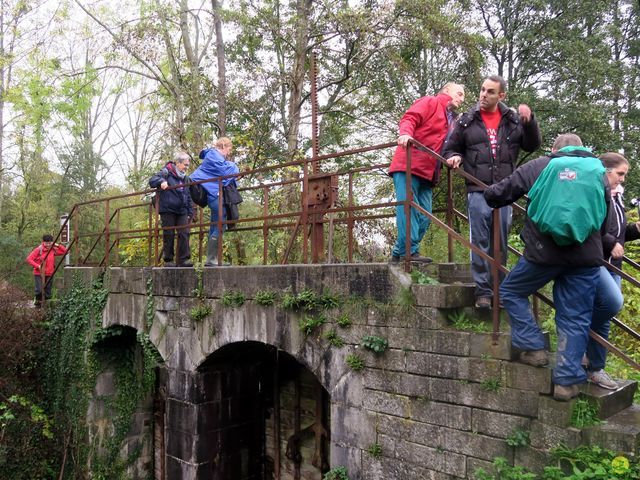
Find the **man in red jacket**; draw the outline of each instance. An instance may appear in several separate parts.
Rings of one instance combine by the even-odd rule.
[[[389,174],[393,179],[397,201],[406,200],[406,173],[407,147],[409,140],[413,139],[439,153],[455,116],[455,110],[461,106],[465,97],[464,86],[453,83],[447,83],[436,96],[426,96],[419,99],[406,111],[399,123],[398,145],[390,165]],[[432,213],[432,188],[438,179],[440,167],[437,160],[412,146],[411,155],[411,182],[414,201],[428,212]],[[426,263],[433,261],[419,254],[419,245],[430,224],[430,219],[412,207],[411,212],[411,260]],[[396,221],[398,233],[397,240],[392,251],[391,262],[398,262],[405,254],[405,242],[406,222],[403,205],[397,205],[396,210]]]
[[[45,286],[44,291],[44,299],[47,300],[51,298],[52,290],[52,282],[50,281],[55,269],[55,256],[61,256],[66,254],[68,250],[64,245],[58,244],[54,244],[52,235],[45,234],[42,239],[42,243],[31,252],[26,259],[27,263],[34,267],[33,271],[35,283],[35,306],[40,309],[42,300],[43,286]],[[44,261],[44,279],[42,268]]]

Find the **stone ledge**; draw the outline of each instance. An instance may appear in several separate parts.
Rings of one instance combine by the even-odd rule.
[[[449,285],[445,284],[433,285],[414,285],[410,286],[416,301],[416,305],[421,306],[444,308],[455,308],[466,307],[474,304],[474,285]]]

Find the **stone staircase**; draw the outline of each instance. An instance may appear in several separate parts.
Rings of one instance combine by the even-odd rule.
[[[640,453],[640,405],[632,403],[638,386],[636,381],[622,381],[619,390],[607,390],[588,383],[582,384],[580,396],[569,402],[560,402],[553,399],[551,374],[554,362],[554,358],[548,368],[538,368],[512,361],[508,322],[508,316],[503,311],[500,338],[495,346],[490,340],[490,334],[472,334],[479,338],[471,341],[486,351],[478,356],[482,358],[489,356],[501,363],[500,373],[506,399],[510,390],[538,393],[536,411],[524,414],[530,418],[529,422],[520,421],[520,426],[530,430],[530,447],[515,449],[513,461],[538,471],[548,462],[548,451],[559,444],[572,448],[582,445],[595,445],[624,454],[637,457]],[[474,307],[473,285],[467,265],[453,264],[439,264],[420,267],[423,272],[441,283],[434,285],[423,285],[413,284],[411,288],[418,307],[436,307],[442,314],[442,324],[444,328],[451,328],[446,319],[450,311],[456,309],[481,322],[491,322],[491,312],[477,311]],[[576,428],[571,425],[572,414],[577,402],[582,399],[587,399],[597,407],[601,424],[583,428]]]

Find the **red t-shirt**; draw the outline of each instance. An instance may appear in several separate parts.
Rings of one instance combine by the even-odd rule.
[[[497,151],[497,140],[498,128],[500,123],[501,117],[501,113],[499,107],[495,111],[491,112],[482,110],[480,111],[481,117],[486,128],[489,138],[491,146],[492,154],[495,159]]]

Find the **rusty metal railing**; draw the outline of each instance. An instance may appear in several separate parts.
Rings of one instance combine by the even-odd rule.
[[[490,263],[493,282],[493,305],[499,305],[499,289],[500,275],[510,272],[498,259],[504,258],[500,251],[499,210],[493,212],[493,251],[491,256],[474,245],[454,228],[454,218],[468,220],[465,214],[455,207],[453,179],[456,175],[485,189],[484,184],[461,169],[450,170],[439,155],[412,139],[411,146],[430,154],[445,166],[447,174],[445,220],[425,210],[413,200],[411,185],[411,148],[407,148],[406,182],[407,198],[403,201],[393,201],[359,204],[354,197],[354,183],[356,176],[376,173],[388,167],[388,162],[322,174],[308,174],[308,164],[319,165],[321,161],[338,160],[345,157],[395,148],[398,144],[391,142],[264,167],[232,175],[193,182],[199,184],[217,181],[220,192],[225,179],[243,177],[253,182],[238,191],[254,196],[262,207],[260,215],[241,218],[236,221],[222,220],[222,194],[218,199],[218,219],[216,223],[220,240],[225,236],[225,226],[234,225],[233,233],[242,235],[258,231],[262,236],[262,264],[269,264],[269,238],[275,230],[290,231],[289,241],[277,263],[288,263],[297,238],[299,243],[299,261],[309,263],[309,242],[312,241],[312,262],[324,261],[325,255],[318,256],[313,243],[319,229],[329,225],[330,251],[326,258],[334,259],[333,244],[334,229],[340,226],[346,227],[346,261],[353,262],[356,243],[354,228],[357,223],[395,218],[395,212],[389,210],[402,204],[406,217],[406,245],[403,263],[406,272],[411,270],[410,247],[411,209],[415,208],[447,234],[447,255],[450,262],[454,261],[454,242],[459,243]],[[160,225],[159,202],[154,205],[139,202],[117,205],[119,201],[130,202],[132,198],[153,193],[155,189],[147,190],[87,201],[75,204],[64,223],[73,222],[73,237],[68,247],[74,254],[74,264],[107,266],[120,263],[120,250],[122,243],[131,240],[144,240],[147,248],[147,265],[159,265],[160,235],[165,229]],[[330,176],[347,177],[346,200],[315,205],[310,202],[312,186],[317,187],[316,179]],[[98,231],[88,232],[79,230],[81,210],[93,207],[101,208],[104,221]],[[202,261],[203,245],[206,230],[214,223],[204,220],[203,209],[198,208],[194,216],[194,222],[174,229],[185,228],[196,231],[198,240],[198,259]],[[287,211],[270,212],[274,196],[282,195],[287,192],[303,198],[300,207]],[[121,217],[125,211],[134,211],[138,209],[146,210],[145,214],[135,213],[139,218],[146,217],[146,228],[121,227]],[[640,371],[640,366],[622,351],[595,333],[589,332],[595,340]],[[302,171],[302,178],[279,179],[266,182],[256,178],[268,176],[277,177],[284,169]],[[500,308],[494,308],[492,313],[493,337],[496,342],[500,331]],[[610,265],[606,266],[635,286],[640,286],[640,281]],[[634,338],[640,341],[640,335],[614,317],[613,323]],[[534,311],[538,313],[537,298],[553,308],[553,302],[539,291],[534,299]],[[101,247],[104,251],[98,260],[92,262],[91,258]],[[218,263],[222,264],[222,240],[218,244]],[[82,241],[89,241],[89,247],[83,252],[81,245]],[[518,256],[522,253],[509,245],[509,250]],[[516,211],[525,212],[524,207],[514,204]],[[54,273],[58,271],[62,262],[58,262]],[[640,270],[640,265],[627,261]]]

